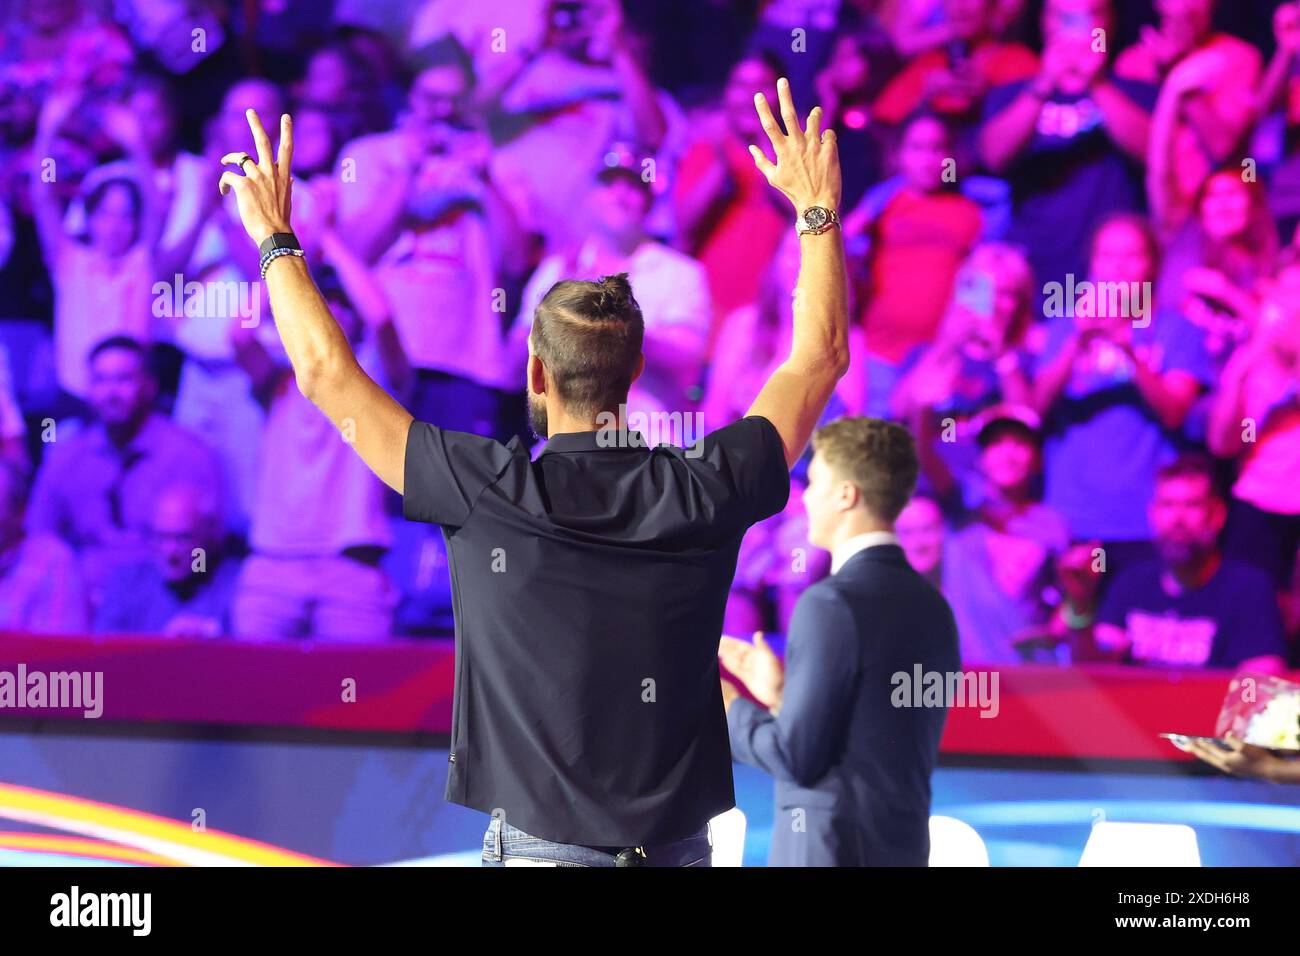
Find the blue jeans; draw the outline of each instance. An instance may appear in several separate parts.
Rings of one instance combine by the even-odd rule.
[[[611,848],[603,848],[555,843],[536,838],[495,818],[485,833],[481,864],[486,867],[517,865],[588,867],[615,867],[616,851],[610,852]],[[681,841],[645,847],[646,865],[660,867],[711,867],[711,841],[707,825],[696,834]]]

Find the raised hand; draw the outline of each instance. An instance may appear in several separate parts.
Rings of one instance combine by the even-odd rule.
[[[801,127],[792,99],[788,79],[780,78],[777,85],[780,108],[785,133],[778,123],[763,93],[755,94],[755,105],[761,124],[775,149],[776,163],[771,162],[758,146],[750,144],[749,150],[757,167],[770,184],[782,192],[800,213],[810,206],[822,206],[838,212],[841,198],[841,176],[835,131],[831,129],[821,130],[823,110],[816,106],[808,116],[806,128]]]
[[[243,152],[229,153],[222,157],[222,165],[237,165],[242,172],[228,170],[222,173],[219,183],[220,193],[224,195],[234,191],[242,224],[251,239],[259,244],[274,233],[289,232],[292,180],[290,170],[293,148],[291,118],[286,114],[282,116],[278,157],[273,161],[270,140],[256,112],[251,109],[246,112],[257,151],[256,159]]]

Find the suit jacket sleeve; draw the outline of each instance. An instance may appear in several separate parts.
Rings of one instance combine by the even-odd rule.
[[[832,588],[813,587],[801,597],[792,616],[787,650],[785,687],[780,712],[776,717],[748,699],[737,699],[727,713],[733,758],[764,770],[777,779],[810,787],[824,775],[840,750],[859,680],[859,643],[854,618],[848,606]]]

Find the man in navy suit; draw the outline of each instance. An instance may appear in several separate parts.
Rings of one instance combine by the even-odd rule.
[[[759,704],[742,696],[735,684],[722,680],[733,757],[769,772],[776,780],[776,810],[769,864],[779,866],[927,865],[929,850],[930,781],[947,712],[948,697],[927,694],[928,707],[910,690],[899,692],[918,673],[941,676],[947,687],[960,667],[957,632],[951,610],[942,595],[909,565],[894,533],[894,522],[914,489],[919,469],[914,442],[905,428],[882,420],[858,417],[840,419],[816,431],[805,497],[811,542],[832,552],[832,575],[806,589],[791,618],[785,667],[758,634],[754,643],[724,637],[720,654],[728,670],[746,685]]]

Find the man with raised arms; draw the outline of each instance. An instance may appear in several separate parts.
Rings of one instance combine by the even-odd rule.
[[[840,171],[834,131],[822,129],[819,107],[801,125],[785,79],[778,88],[783,130],[762,93],[754,101],[775,157],[750,146],[757,168],[794,206],[802,256],[790,354],[766,382],[745,418],[709,433],[698,449],[648,448],[635,432],[597,427],[626,402],[629,386],[644,369],[642,314],[625,276],[556,282],[537,307],[528,344],[527,397],[534,430],[548,442],[534,461],[523,446],[418,422],[365,374],[319,292],[290,225],[292,124],[282,116],[278,156],[256,113],[248,112],[258,155],[228,154],[220,189],[234,192],[245,229],[262,251],[263,272],[278,329],[303,394],[353,440],[354,448],[378,477],[403,496],[406,518],[440,525],[446,537],[456,606],[456,673],[447,799],[493,815],[484,843],[484,864],[710,865],[709,820],[735,805],[717,654],[724,609],[741,538],[748,527],[783,509],[789,492],[789,468],[800,456],[848,360],[845,264],[838,222]]]

